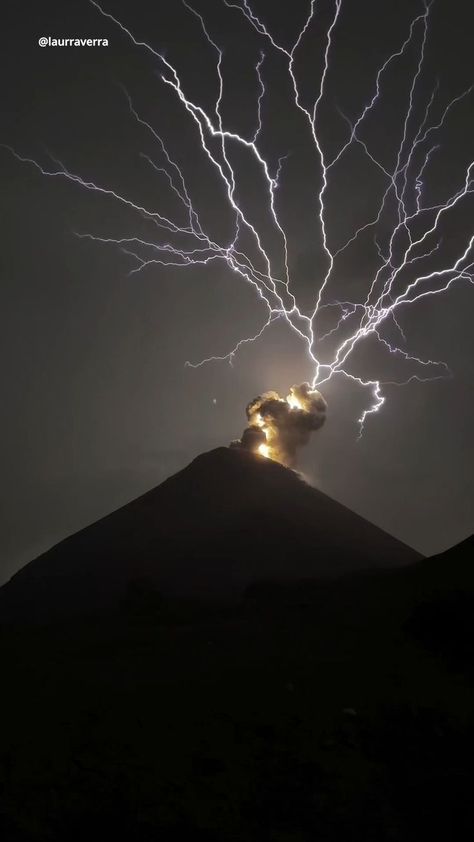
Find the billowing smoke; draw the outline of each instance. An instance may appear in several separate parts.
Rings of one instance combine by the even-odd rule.
[[[295,467],[297,450],[308,443],[312,432],[319,429],[325,422],[327,403],[318,390],[311,390],[309,383],[291,386],[288,397],[282,398],[276,391],[269,391],[256,398],[247,405],[246,412],[249,423],[242,436],[241,441],[233,444],[280,462],[289,467]]]

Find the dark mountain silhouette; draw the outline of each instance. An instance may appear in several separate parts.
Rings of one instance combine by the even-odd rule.
[[[414,606],[404,626],[421,644],[455,668],[463,668],[474,669],[474,534],[469,538],[445,552],[416,564],[411,574],[411,589],[414,599]]]
[[[470,838],[474,832],[471,789],[474,767],[473,596],[473,538],[431,559],[419,559],[407,548],[303,482],[279,465],[224,448],[207,454],[151,492],[67,540],[26,567],[0,593],[18,623],[0,623],[3,727],[0,732],[0,835],[10,842],[80,842],[92,835],[116,840],[214,842],[311,842],[423,842],[428,838]],[[27,624],[40,599],[38,618],[48,619],[61,607],[64,615],[52,623]],[[212,600],[179,599],[197,594],[214,596]],[[105,611],[124,598],[126,606],[115,612]],[[104,609],[91,616],[84,613],[93,606]]]
[[[474,590],[474,534],[463,541],[451,548],[441,553],[426,559],[422,559],[416,568],[417,574],[425,579],[426,584],[430,583],[433,588],[447,589],[457,587],[464,589]]]
[[[147,585],[167,597],[209,598],[239,596],[251,581],[263,579],[283,580],[332,577],[362,568],[392,567],[409,564],[421,558],[416,552],[303,481],[297,474],[277,463],[238,449],[220,448],[199,456],[186,468],[126,506],[63,541],[21,569],[0,592],[0,615],[50,620],[53,616],[104,610],[118,605],[128,592]]]

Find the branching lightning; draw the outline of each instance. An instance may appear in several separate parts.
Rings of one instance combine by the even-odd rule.
[[[435,136],[447,123],[451,111],[474,92],[473,84],[443,106],[439,120],[429,123],[440,88],[437,82],[415,129],[415,99],[424,64],[432,1],[422,0],[420,12],[412,19],[402,45],[386,58],[376,75],[374,88],[357,118],[353,121],[340,112],[348,127],[348,138],[335,155],[323,150],[319,126],[339,23],[344,13],[343,0],[335,0],[325,39],[321,74],[312,106],[305,106],[295,67],[297,52],[317,21],[317,3],[313,0],[291,49],[278,42],[246,0],[222,0],[230,16],[241,15],[263,42],[255,70],[255,132],[246,137],[225,127],[222,109],[225,92],[222,49],[210,33],[209,25],[202,13],[187,0],[182,0],[187,13],[196,17],[206,46],[214,52],[218,94],[211,114],[187,96],[177,68],[147,42],[139,40],[134,33],[95,0],[89,0],[98,13],[112,22],[135,46],[149,52],[158,65],[161,83],[171,89],[189,118],[191,131],[195,132],[202,152],[217,174],[234,221],[233,233],[228,242],[216,242],[204,225],[192,201],[183,168],[174,159],[157,130],[138,113],[128,93],[124,91],[131,118],[144,128],[156,144],[157,160],[143,153],[143,159],[170,187],[186,216],[184,225],[153,209],[141,206],[115,190],[74,174],[54,158],[48,168],[10,148],[16,159],[34,166],[45,176],[67,180],[86,190],[109,196],[155,226],[157,239],[146,240],[137,236],[107,238],[88,233],[80,236],[118,247],[136,262],[132,272],[137,274],[155,265],[191,268],[219,261],[253,289],[263,313],[262,326],[253,336],[241,338],[229,352],[186,364],[195,368],[211,362],[232,361],[243,345],[257,341],[276,320],[282,320],[302,340],[314,368],[312,388],[318,388],[338,374],[371,391],[372,401],[358,420],[361,436],[367,416],[375,413],[384,405],[383,385],[440,379],[451,375],[446,363],[414,356],[391,339],[394,329],[403,345],[407,339],[397,317],[404,307],[448,291],[456,282],[474,283],[474,234],[455,258],[443,260],[440,226],[445,216],[474,192],[474,159],[466,168],[464,181],[452,195],[438,204],[424,206],[425,179],[434,155],[440,154],[441,144]],[[320,185],[315,187],[315,222],[325,258],[326,270],[314,293],[314,303],[309,312],[301,310],[292,289],[288,238],[279,215],[278,189],[284,176],[284,155],[273,168],[260,151],[267,83],[266,63],[273,52],[284,56],[294,106],[303,116],[320,173]],[[357,144],[372,166],[376,167],[387,183],[376,216],[356,229],[343,245],[332,245],[327,223],[326,198],[331,187],[330,176],[353,144]],[[363,132],[366,119],[382,98],[386,75],[409,50],[418,49],[395,161],[389,168],[378,160]],[[374,243],[380,263],[376,272],[369,280],[364,301],[336,301],[329,294],[339,257],[369,229],[374,229]],[[280,244],[280,254],[269,254],[258,226],[238,202],[238,174],[232,163],[231,151],[236,145],[259,166],[265,187],[269,219]],[[355,349],[367,338],[419,370],[402,382],[364,379],[350,371],[350,359]],[[387,246],[382,247],[377,237],[378,226],[390,201],[395,207]],[[322,334],[318,326],[323,309],[337,314],[333,327]],[[323,361],[328,338],[344,335],[328,360]],[[422,268],[435,251],[442,264],[435,270]],[[252,258],[242,244],[243,234],[253,243]],[[284,266],[281,278],[273,267]]]

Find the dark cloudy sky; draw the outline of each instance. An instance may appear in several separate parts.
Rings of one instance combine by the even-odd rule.
[[[199,452],[226,443],[242,433],[245,404],[263,389],[281,390],[313,376],[305,350],[284,324],[276,323],[259,342],[242,350],[232,365],[217,362],[196,370],[184,367],[185,361],[228,352],[241,337],[257,332],[266,314],[250,289],[220,263],[193,269],[150,268],[130,276],[134,262],[116,248],[77,238],[73,232],[89,232],[110,238],[144,233],[144,222],[107,197],[99,197],[58,179],[48,179],[0,149],[1,181],[2,386],[1,581],[44,548],[143,492],[188,463]],[[164,213],[174,213],[173,200],[162,179],[148,168],[139,152],[157,156],[151,137],[132,120],[120,85],[125,85],[142,115],[153,124],[185,171],[196,204],[215,237],[225,237],[230,218],[223,193],[199,150],[196,129],[171,90],[160,81],[160,63],[136,47],[85,0],[10,5],[4,27],[0,141],[47,165],[49,151],[74,172]],[[409,348],[418,356],[446,361],[454,375],[450,380],[385,388],[386,406],[368,421],[363,439],[357,442],[357,419],[370,396],[338,376],[322,390],[329,404],[327,424],[304,453],[301,467],[330,495],[426,554],[442,550],[473,531],[473,372],[472,286],[462,281],[445,295],[431,297],[401,314]],[[232,130],[247,135],[255,129],[257,91],[254,68],[262,46],[269,55],[264,68],[266,85],[264,151],[272,163],[288,152],[282,213],[288,231],[294,290],[304,308],[312,303],[324,264],[314,213],[320,174],[300,118],[291,107],[284,64],[236,11],[228,10],[220,0],[194,0],[224,52],[224,120]],[[413,0],[343,2],[320,125],[321,141],[329,157],[345,141],[347,129],[337,109],[355,118],[371,90],[378,67],[402,42],[418,6]],[[143,39],[165,54],[178,70],[186,93],[210,112],[217,96],[215,58],[196,21],[177,0],[104,0],[104,6]],[[425,67],[417,91],[416,107],[423,108],[439,76],[439,109],[474,80],[469,3],[436,0],[432,9]],[[376,212],[384,183],[359,150],[352,150],[335,173],[328,195],[328,228],[334,248]],[[438,139],[442,147],[430,171],[427,201],[443,201],[461,185],[473,150],[473,95],[454,110]],[[391,166],[416,53],[409,50],[383,87],[383,105],[369,118],[364,136],[385,166]],[[340,261],[334,296],[361,297],[377,265],[369,237]],[[298,78],[309,103],[319,88],[322,44],[334,3],[321,0],[317,25],[297,61]],[[290,47],[307,16],[308,0],[279,3],[256,0],[255,8],[279,41]],[[358,375],[400,380],[413,373],[367,342],[355,361]],[[465,243],[474,208],[466,201],[443,228],[444,241],[453,254]],[[36,42],[41,37],[108,37],[109,48],[40,48]],[[244,162],[237,162],[247,203],[260,215],[258,180]]]

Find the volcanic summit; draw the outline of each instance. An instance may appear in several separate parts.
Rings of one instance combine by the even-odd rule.
[[[222,447],[200,455],[185,468],[149,492],[56,545],[21,569],[0,591],[0,617],[39,620],[109,610],[119,605],[133,582],[145,581],[165,597],[195,599],[238,598],[252,582],[266,580],[325,579],[360,570],[408,565],[421,557],[407,546],[302,480],[298,474],[278,463],[243,449]]]

